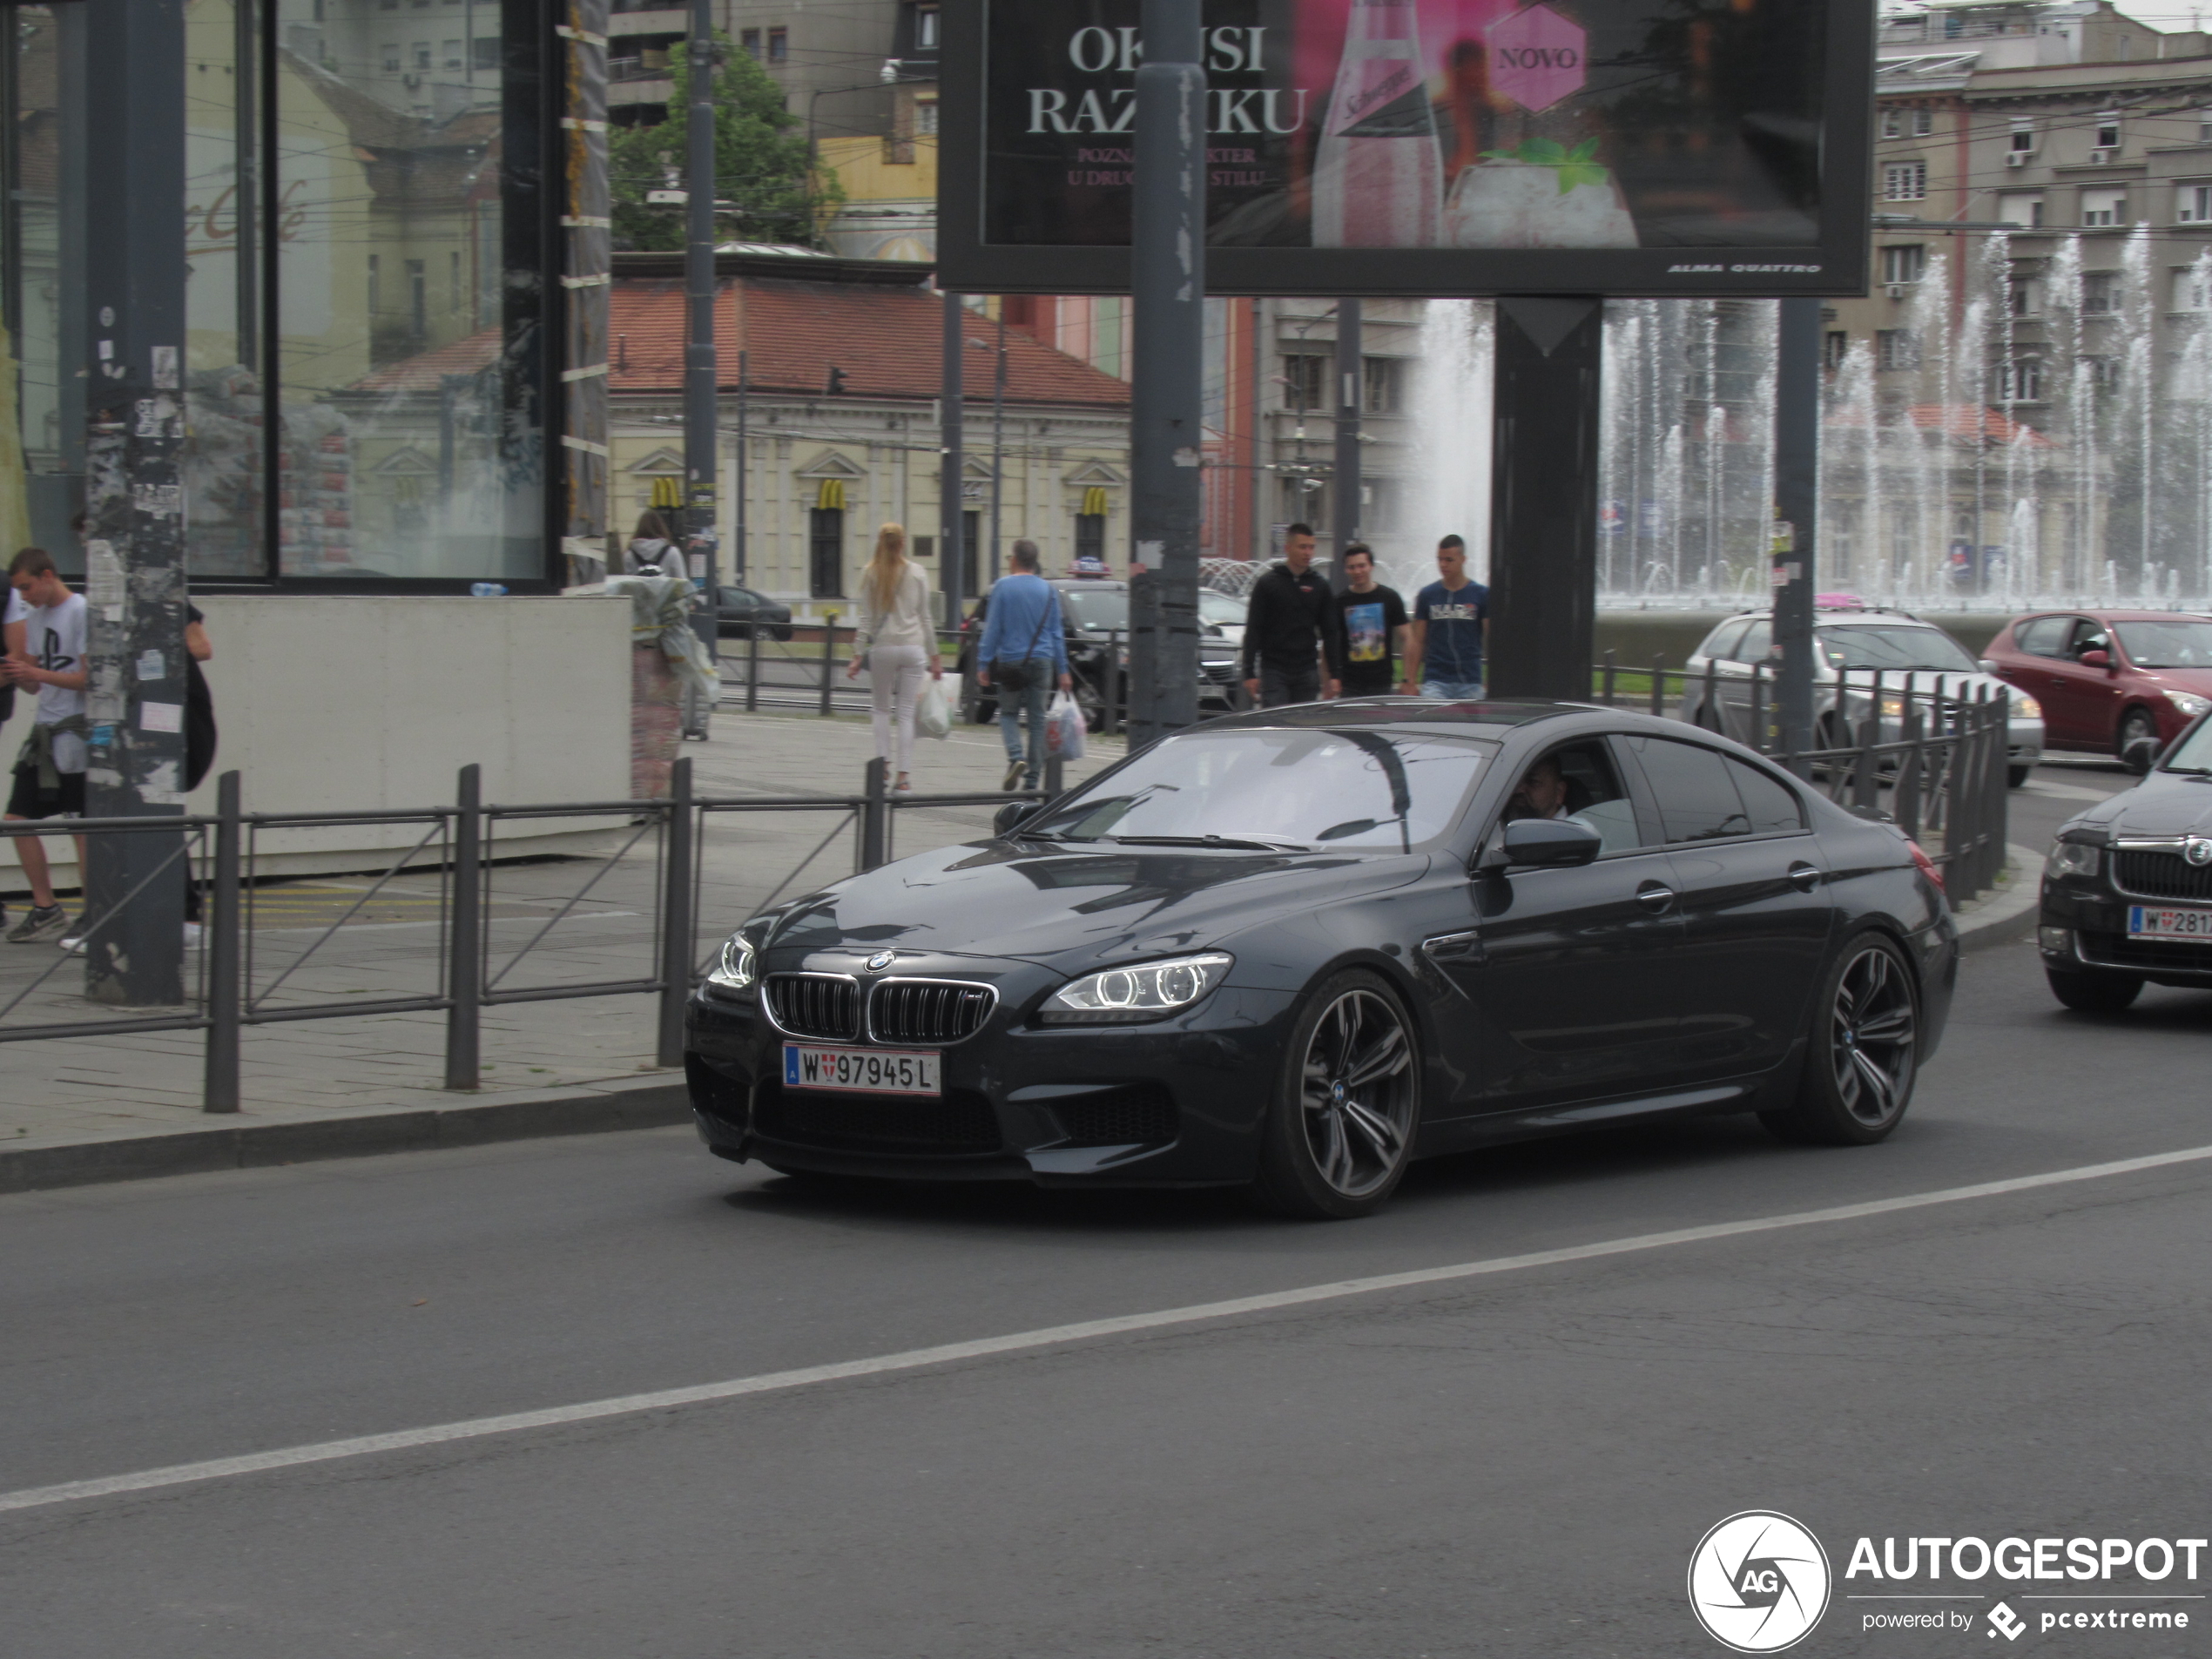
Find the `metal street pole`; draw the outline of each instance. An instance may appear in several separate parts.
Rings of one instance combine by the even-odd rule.
[[[998,320],[997,359],[995,368],[993,410],[993,452],[989,535],[988,577],[995,584],[1001,573],[1001,532],[1003,435],[1004,412],[1008,371],[1005,322],[1001,301],[1001,314]]]
[[[694,613],[694,625],[711,658],[718,655],[716,593],[719,580],[716,529],[718,470],[717,349],[715,333],[714,206],[717,189],[715,72],[718,60],[711,0],[691,0],[687,54],[688,103],[686,138],[688,233],[685,265],[687,316],[684,406],[685,469],[687,481],[686,563],[702,561],[707,605]]]
[[[1332,528],[1336,588],[1341,591],[1344,550],[1358,540],[1361,517],[1362,469],[1360,451],[1360,421],[1364,376],[1361,302],[1358,298],[1344,298],[1337,304],[1335,362],[1337,386]]]
[[[964,333],[963,307],[959,294],[943,293],[941,403],[941,583],[944,596],[946,629],[956,631],[961,625],[964,567],[964,526],[962,491],[964,461],[963,374]]]
[[[182,356],[185,336],[185,0],[96,0],[61,10],[82,28],[103,114],[85,125],[86,175],[100,181],[87,206],[85,286],[92,327],[85,374],[87,414],[88,811],[91,816],[179,816],[184,808],[186,584],[179,457],[184,435]],[[183,1002],[184,835],[150,831],[91,838],[84,887],[86,995],[133,1007]]]
[[[1783,752],[1800,756],[1813,746],[1813,597],[1817,511],[1821,324],[1818,298],[1792,298],[1781,300],[1776,395],[1776,497],[1771,577],[1774,608],[1773,636],[1780,652],[1777,707]],[[1810,764],[1800,759],[1794,769],[1809,778]]]
[[[1132,749],[1197,722],[1198,550],[1203,520],[1202,375],[1204,361],[1206,98],[1199,0],[1143,0],[1140,22],[1144,59],[1136,72],[1132,258],[1134,344],[1131,404],[1132,536],[1135,559],[1148,568],[1132,589],[1129,743]]]
[[[747,527],[748,456],[749,350],[739,350],[737,402],[737,438],[733,492],[733,542],[732,581],[744,585],[748,570]]]

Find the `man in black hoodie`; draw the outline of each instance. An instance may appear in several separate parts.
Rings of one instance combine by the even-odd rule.
[[[1271,567],[1256,582],[1250,595],[1243,645],[1243,663],[1246,688],[1261,707],[1270,708],[1339,696],[1342,646],[1337,632],[1337,609],[1328,583],[1310,569],[1317,541],[1310,526],[1296,523],[1285,533],[1284,563]]]

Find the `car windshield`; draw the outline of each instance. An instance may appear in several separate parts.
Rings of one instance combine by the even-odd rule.
[[[2128,660],[2138,668],[2212,668],[2212,621],[2176,619],[2151,622],[2124,622],[2114,624]]]
[[[1468,738],[1367,729],[1291,729],[1264,727],[1188,732],[1157,743],[1024,826],[1023,834],[1048,834],[1075,841],[1163,838],[1175,843],[1238,842],[1312,848],[1410,848],[1439,836],[1453,823],[1488,753],[1487,745]]]
[[[1200,617],[1204,622],[1241,626],[1246,620],[1247,606],[1245,602],[1214,590],[1202,589],[1199,594]]]
[[[1830,667],[1839,669],[1877,670],[1919,670],[1967,673],[1978,672],[1978,663],[1951,636],[1934,627],[1898,624],[1824,627],[1817,631]]]
[[[1064,613],[1072,625],[1080,630],[1102,631],[1115,629],[1128,630],[1130,615],[1128,591],[1123,589],[1072,587],[1060,590]]]

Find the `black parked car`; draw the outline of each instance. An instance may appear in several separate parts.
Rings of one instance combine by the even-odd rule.
[[[703,1138],[718,1155],[793,1172],[1091,1184],[1250,1184],[1277,1210],[1321,1217],[1361,1215],[1384,1201],[1413,1157],[1635,1117],[1754,1111],[1786,1139],[1865,1144],[1894,1130],[1943,1028],[1955,972],[1958,938],[1930,865],[1896,828],[1832,806],[1743,747],[1673,722],[1587,706],[1369,698],[1230,717],[1162,740],[1047,806],[1009,805],[996,838],[911,857],[764,913],[732,935],[691,1004],[686,1070]]]
[[[1092,730],[1099,729],[1109,681],[1108,670],[1116,651],[1126,663],[1130,624],[1130,594],[1125,583],[1082,578],[1048,579],[1061,595],[1066,644],[1075,694]],[[1226,712],[1237,706],[1238,651],[1212,624],[1213,631],[1201,641],[1199,704],[1202,713]],[[979,600],[974,613],[962,629],[959,663],[961,708],[970,724],[987,724],[997,718],[997,699],[989,688],[976,685],[974,660],[988,614],[988,593]]]
[[[718,637],[745,638],[748,624],[757,622],[760,625],[763,637],[789,642],[793,633],[790,608],[745,587],[725,584],[718,590],[717,627]]]
[[[2129,1007],[2146,983],[2212,989],[2212,715],[2200,718],[2161,756],[2141,784],[2100,803],[2063,824],[2047,863],[2042,884],[2039,939],[2048,982],[2056,997],[2070,1008],[2112,1012]]]

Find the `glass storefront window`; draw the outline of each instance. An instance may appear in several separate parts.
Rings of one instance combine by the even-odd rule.
[[[380,0],[185,0],[187,344],[185,479],[190,572],[199,581],[539,582],[549,578],[546,326],[542,149],[556,111],[543,107],[543,7],[531,0],[441,0],[442,45],[428,63],[391,51]],[[71,184],[64,78],[92,51],[70,5],[0,8],[16,25],[6,63],[8,213],[0,268],[23,430],[20,448],[35,538],[71,563],[66,523],[82,498],[83,400],[69,407],[73,373],[84,361],[84,320],[70,316],[65,245],[84,187]]]

